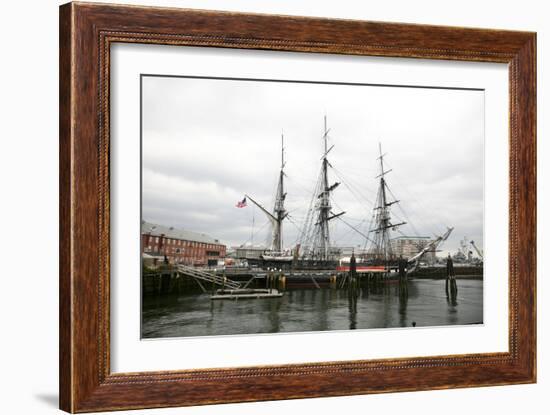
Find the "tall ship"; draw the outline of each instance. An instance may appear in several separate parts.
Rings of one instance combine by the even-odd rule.
[[[273,268],[281,269],[343,271],[349,270],[349,259],[333,241],[331,237],[331,222],[338,220],[357,233],[364,242],[364,249],[355,256],[358,272],[382,273],[386,278],[397,272],[399,261],[407,260],[407,273],[415,271],[419,266],[421,258],[428,252],[435,252],[440,244],[446,240],[454,229],[450,226],[443,234],[436,236],[428,242],[415,254],[407,258],[403,258],[395,253],[392,247],[392,234],[400,231],[401,226],[408,224],[403,220],[393,220],[392,209],[400,203],[389,187],[386,177],[393,169],[386,169],[381,143],[379,146],[379,155],[376,160],[380,172],[375,178],[377,182],[376,200],[372,209],[369,229],[365,232],[344,219],[346,212],[342,210],[334,210],[332,201],[334,192],[343,182],[349,190],[351,188],[340,174],[337,181],[333,180],[329,171],[336,171],[328,158],[335,145],[329,145],[329,136],[330,130],[327,125],[327,119],[325,115],[322,136],[322,151],[320,169],[305,218],[301,226],[297,243],[291,248],[284,249],[283,228],[285,222],[292,220],[285,206],[287,194],[285,190],[285,159],[284,136],[281,134],[281,161],[273,207],[269,209],[247,193],[244,198],[249,200],[265,214],[271,226],[269,244],[259,255],[248,262],[252,265],[266,269]]]

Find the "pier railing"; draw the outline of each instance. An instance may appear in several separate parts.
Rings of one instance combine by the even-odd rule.
[[[241,284],[226,277],[219,275],[217,275],[213,272],[202,270],[188,266],[179,264],[177,267],[177,272],[184,275],[200,280],[208,282],[231,289],[236,289],[240,288]]]

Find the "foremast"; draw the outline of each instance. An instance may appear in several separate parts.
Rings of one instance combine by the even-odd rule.
[[[385,170],[384,163],[384,158],[385,154],[382,153],[381,144],[379,144],[379,155],[378,159],[380,164],[380,174],[375,178],[379,179],[379,184],[376,204],[374,208],[374,228],[370,232],[375,234],[373,235],[371,249],[369,253],[372,258],[387,261],[393,258],[393,254],[390,241],[390,229],[394,230],[400,226],[406,224],[406,222],[392,223],[391,216],[390,207],[400,201],[398,200],[388,201],[387,192],[389,189],[385,177],[392,169]]]

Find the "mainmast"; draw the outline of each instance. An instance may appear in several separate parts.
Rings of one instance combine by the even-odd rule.
[[[390,206],[399,202],[398,200],[388,201],[386,192],[387,188],[385,177],[391,170],[384,171],[384,158],[385,154],[382,153],[381,144],[379,144],[379,149],[380,173],[376,178],[380,178],[376,205],[374,209],[374,218],[375,228],[370,231],[375,233],[371,250],[371,254],[376,258],[386,260],[390,259],[393,255],[390,240],[390,229],[395,229],[399,226],[403,225],[407,222],[402,222],[395,224],[391,224]]]
[[[270,220],[272,225],[272,235],[271,250],[278,252],[283,251],[282,225],[283,221],[288,215],[287,211],[285,210],[284,203],[286,196],[284,189],[284,179],[285,175],[284,170],[285,165],[284,156],[284,135],[281,133],[281,164],[273,211],[270,212],[248,195],[244,195],[263,211]]]
[[[322,160],[321,173],[319,191],[317,196],[318,200],[317,207],[318,213],[315,225],[316,230],[314,232],[315,237],[312,251],[317,260],[330,260],[330,249],[331,245],[330,238],[329,221],[346,213],[344,212],[333,214],[330,199],[331,192],[340,184],[339,181],[329,186],[328,173],[328,167],[331,166],[327,156],[334,146],[328,147],[328,134],[330,130],[327,127],[327,118],[325,114],[324,121],[324,131],[323,135],[324,149]]]

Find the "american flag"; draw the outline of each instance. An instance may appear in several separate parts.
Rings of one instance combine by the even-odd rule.
[[[236,205],[237,208],[243,208],[247,206],[247,204],[246,197],[244,197],[242,201],[238,201]]]

